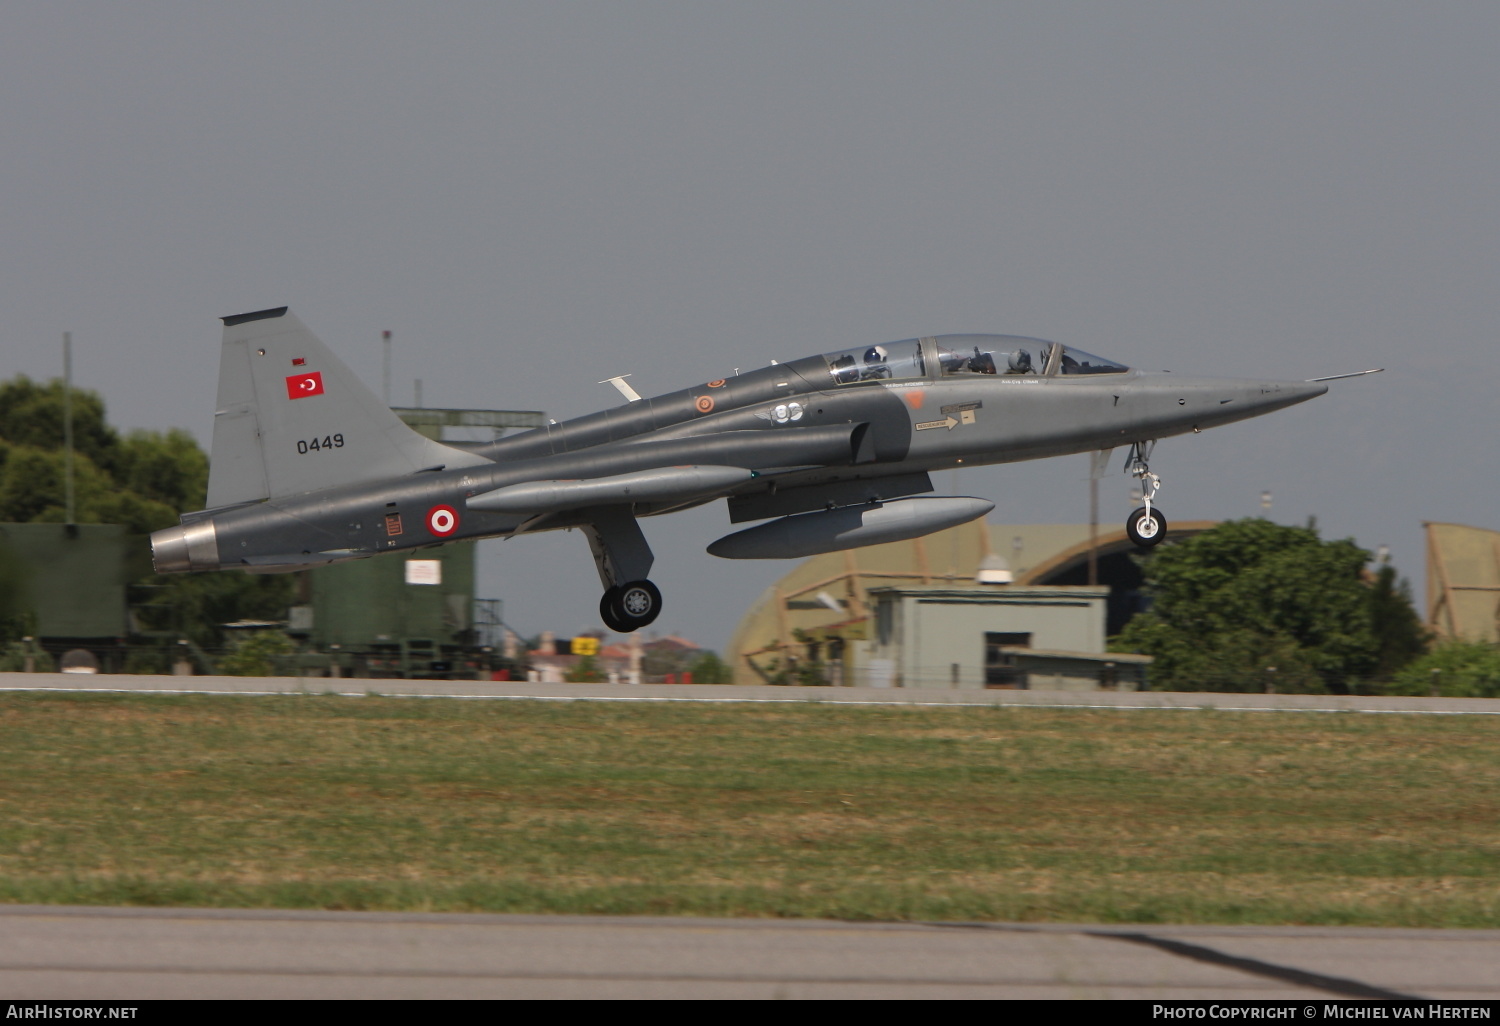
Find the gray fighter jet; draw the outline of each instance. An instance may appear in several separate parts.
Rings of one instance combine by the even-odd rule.
[[[157,572],[239,569],[274,573],[463,540],[578,527],[588,540],[604,588],[601,617],[612,631],[631,632],[657,619],[662,596],[648,578],[654,558],[637,520],[726,498],[731,523],[769,521],[718,539],[707,551],[724,558],[791,558],[915,537],[982,517],[994,503],[975,497],[932,497],[931,471],[1129,447],[1125,468],[1142,482],[1144,503],[1127,521],[1127,533],[1141,547],[1160,543],[1168,527],[1153,500],[1160,481],[1148,464],[1155,440],[1258,416],[1321,395],[1331,377],[1297,382],[1204,378],[1139,371],[1062,344],[1006,335],[945,335],[853,348],[761,368],[653,398],[641,398],[621,382],[625,405],[489,443],[439,443],[409,428],[284,307],[225,318],[206,510],[183,515],[181,525],[151,535]]]

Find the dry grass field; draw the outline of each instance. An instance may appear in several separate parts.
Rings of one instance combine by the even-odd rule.
[[[0,696],[0,902],[976,920],[1500,926],[1500,717],[764,705],[631,704],[318,697]]]

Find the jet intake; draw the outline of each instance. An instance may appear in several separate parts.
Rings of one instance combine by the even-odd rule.
[[[512,485],[469,497],[466,501],[468,509],[494,513],[535,514],[601,506],[683,501],[721,492],[753,479],[757,475],[748,469],[722,466],[677,466],[583,480],[542,480]]]
[[[216,527],[211,519],[160,530],[150,536],[154,569],[158,573],[169,573],[220,569]]]
[[[980,518],[992,510],[995,503],[975,497],[921,497],[789,516],[720,538],[706,549],[710,554],[729,559],[769,559],[800,558],[828,552],[914,538]]]

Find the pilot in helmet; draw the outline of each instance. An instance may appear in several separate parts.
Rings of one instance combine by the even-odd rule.
[[[883,346],[871,346],[865,351],[864,358],[865,365],[862,378],[869,379],[890,377],[891,373],[887,363],[887,349]]]

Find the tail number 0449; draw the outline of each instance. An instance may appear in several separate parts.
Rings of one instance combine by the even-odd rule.
[[[445,505],[439,505],[430,509],[425,517],[429,531],[434,535],[440,537],[446,537],[453,534],[459,527],[459,517],[457,513],[452,507]]]
[[[325,436],[321,440],[315,437],[307,440],[298,440],[296,444],[298,453],[301,454],[343,447],[345,443],[344,436],[339,433]]]

